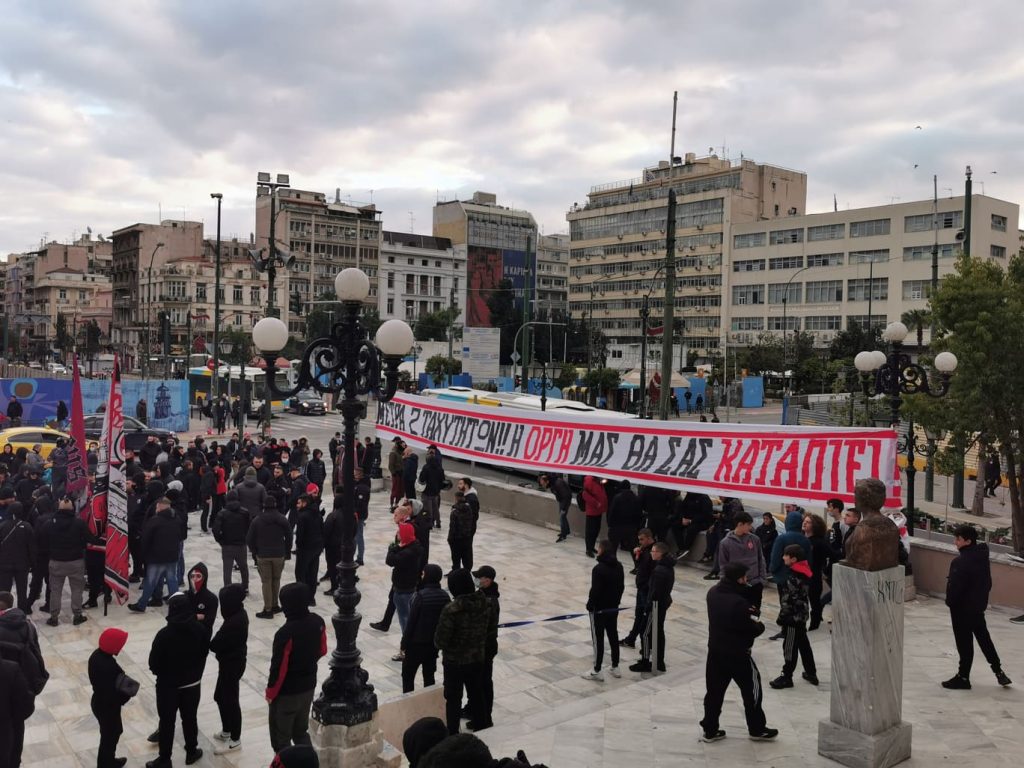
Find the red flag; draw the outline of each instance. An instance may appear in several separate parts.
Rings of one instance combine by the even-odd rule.
[[[648,336],[655,336],[662,335],[664,329],[664,325],[660,325],[656,327],[649,327],[645,330]]]
[[[80,376],[77,354],[73,358],[73,384],[70,414],[70,440],[67,451],[68,457],[66,490],[68,495],[74,501],[76,513],[85,516],[90,494],[90,490],[87,472],[86,443],[85,437],[83,403]]]
[[[96,492],[94,498],[94,519],[103,521],[106,533],[105,570],[105,582],[114,594],[119,604],[127,602],[129,591],[129,557],[126,488],[123,470],[124,454],[124,432],[123,401],[118,357],[115,355],[107,406],[105,414],[96,479]]]

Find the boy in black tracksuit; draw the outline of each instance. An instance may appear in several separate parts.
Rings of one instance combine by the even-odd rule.
[[[706,694],[704,700],[704,717],[700,723],[703,731],[702,740],[706,742],[718,741],[726,736],[725,731],[719,728],[719,720],[726,690],[731,682],[735,682],[741,693],[748,731],[752,739],[763,740],[774,738],[779,732],[775,729],[768,729],[762,705],[762,687],[758,669],[751,655],[751,648],[755,639],[764,632],[765,627],[758,619],[758,610],[751,601],[747,584],[747,565],[737,562],[726,564],[722,570],[724,579],[707,593],[707,607],[709,620],[708,655],[706,665]]]
[[[611,656],[610,674],[614,677],[622,676],[618,669],[619,657],[619,640],[617,630],[618,609],[624,589],[624,572],[621,564],[616,557],[616,549],[608,539],[598,542],[597,549],[596,563],[592,571],[592,581],[586,607],[590,615],[595,654],[593,671],[583,675],[588,680],[603,681],[601,670],[604,653],[604,637],[607,633]]]
[[[216,618],[218,606],[218,599],[208,588],[208,570],[204,563],[198,562],[188,573],[189,586],[186,595],[189,599],[197,619],[208,632],[208,636],[212,634]]]
[[[310,494],[303,493],[296,502],[296,515],[295,538],[296,549],[295,580],[309,586],[309,606],[315,606],[315,595],[318,582],[319,564],[320,556],[324,549],[324,521],[317,503]]]
[[[783,561],[790,574],[782,587],[780,611],[777,622],[783,628],[784,640],[784,663],[781,675],[769,683],[773,689],[793,688],[792,675],[796,666],[798,652],[803,665],[803,679],[814,685],[818,685],[815,662],[807,634],[807,621],[809,614],[809,585],[812,573],[802,546],[798,544],[789,544],[783,550]]]
[[[422,583],[413,598],[408,618],[403,633],[400,647],[403,653],[402,671],[403,693],[414,691],[416,671],[422,666],[424,687],[434,685],[438,651],[433,641],[441,611],[450,601],[448,594],[441,586],[442,570],[440,566],[429,563],[423,570]]]
[[[664,542],[658,542],[652,547],[651,554],[654,565],[651,575],[645,609],[647,620],[642,636],[642,645],[641,660],[629,667],[630,671],[639,672],[652,672],[652,645],[657,631],[657,642],[656,663],[658,672],[665,672],[665,635],[664,624],[667,611],[672,603],[671,592],[674,585],[674,571],[675,561],[669,554],[669,545]]]
[[[651,556],[651,551],[654,544],[654,537],[651,529],[643,528],[638,533],[639,546],[634,549],[632,554],[635,562],[635,583],[637,588],[633,625],[627,636],[620,641],[620,645],[633,648],[637,639],[641,634],[646,624],[646,610],[647,594],[651,573],[655,564]]]
[[[216,656],[219,666],[214,698],[218,706],[223,729],[213,737],[224,744],[215,749],[215,754],[222,754],[240,747],[242,718],[239,696],[239,684],[246,667],[249,624],[248,615],[244,608],[245,589],[239,584],[231,584],[221,589],[219,593],[223,623],[215,636],[211,639],[210,649]]]

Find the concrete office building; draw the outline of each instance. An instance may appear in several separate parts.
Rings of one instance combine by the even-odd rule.
[[[537,319],[556,318],[564,318],[568,310],[568,291],[570,236],[566,234],[540,235],[537,256],[535,309],[534,315]]]
[[[814,335],[817,346],[828,346],[838,331],[854,323],[883,325],[900,319],[904,311],[926,308],[931,289],[932,250],[938,233],[939,278],[954,270],[964,226],[964,196],[938,199],[936,216],[930,200],[734,224],[729,231],[731,248],[722,274],[723,318],[720,344],[742,347],[756,342],[760,334],[806,331]],[[1019,246],[1018,204],[976,194],[972,198],[971,249],[974,255],[991,259],[1004,266]],[[917,344],[913,328],[907,343]],[[925,330],[925,343],[931,338]]]
[[[664,270],[668,190],[673,188],[677,194],[675,315],[678,329],[674,339],[683,349],[676,352],[675,368],[700,361],[721,345],[722,265],[727,232],[738,223],[770,222],[806,212],[806,174],[749,160],[730,161],[713,155],[700,158],[689,152],[683,157],[645,168],[641,177],[596,185],[590,190],[586,204],[574,204],[567,214],[571,235],[569,297],[569,311],[574,318],[586,318],[603,331],[609,346],[608,366],[624,370],[640,365],[642,334],[640,312],[647,296],[651,326],[661,326],[665,291]],[[648,363],[655,366],[660,359],[660,336],[648,348]]]
[[[344,268],[355,267],[362,269],[370,279],[370,293],[365,304],[376,307],[378,303],[377,276],[381,228],[380,213],[373,204],[361,205],[342,202],[337,194],[333,203],[322,193],[290,188],[281,188],[276,191],[275,216],[275,236],[279,253],[290,254],[296,258],[295,265],[288,269],[278,267],[275,288],[275,305],[293,335],[300,336],[305,333],[305,317],[312,308],[308,302],[321,300],[323,294],[328,293],[333,296],[335,276]],[[267,190],[260,188],[256,200],[256,249],[267,249],[269,241],[271,197]],[[305,307],[303,317],[293,317],[289,311],[288,297],[296,293]]]
[[[462,326],[466,299],[466,245],[453,246],[447,238],[398,232],[383,231],[380,249],[378,307],[381,320],[400,319],[412,325],[422,316],[453,306],[460,309],[452,324]]]
[[[503,280],[510,280],[518,306],[521,311],[524,290],[529,289],[531,300],[535,297],[533,279],[537,272],[531,268],[538,251],[537,225],[531,213],[498,205],[495,194],[477,191],[470,200],[438,202],[433,209],[433,236],[449,239],[454,247],[464,246],[466,250],[468,287],[466,300],[465,325],[472,327],[493,327],[488,301]]]

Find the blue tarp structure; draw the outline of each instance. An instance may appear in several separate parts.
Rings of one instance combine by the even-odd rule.
[[[763,378],[759,376],[749,376],[742,379],[742,407],[760,408],[764,406],[764,387]]]

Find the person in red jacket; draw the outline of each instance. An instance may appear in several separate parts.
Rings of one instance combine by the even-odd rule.
[[[585,543],[587,556],[593,558],[596,554],[595,548],[600,532],[602,521],[607,511],[608,503],[603,480],[587,474],[584,479],[582,497],[584,502],[585,522]]]

